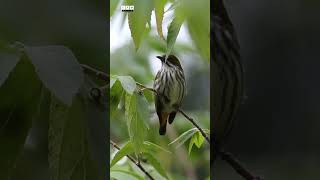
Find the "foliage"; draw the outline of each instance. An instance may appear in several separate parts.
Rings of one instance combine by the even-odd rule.
[[[107,137],[107,122],[104,120],[107,115],[107,102],[105,98],[95,99],[90,94],[91,90],[99,86],[83,73],[81,66],[71,51],[67,47],[61,46],[27,46],[21,43],[17,43],[0,49],[1,64],[0,69],[0,96],[1,100],[0,103],[1,127],[0,142],[7,145],[1,148],[1,168],[3,173],[0,174],[0,179],[11,179],[15,174],[17,164],[21,153],[24,149],[24,145],[30,130],[34,125],[33,120],[40,117],[42,121],[47,121],[49,126],[48,137],[48,158],[50,175],[50,179],[57,180],[66,179],[106,179],[107,145],[105,141]],[[17,133],[13,135],[10,131]],[[19,128],[18,132],[14,131]]]

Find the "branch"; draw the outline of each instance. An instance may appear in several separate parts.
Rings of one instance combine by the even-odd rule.
[[[221,158],[225,161],[240,175],[245,179],[248,180],[264,180],[261,177],[255,176],[245,168],[243,167],[245,166],[241,165],[240,161],[237,160],[231,153],[222,151],[217,152],[220,154]]]
[[[194,118],[189,117],[183,110],[179,109],[177,110],[188,120],[201,132],[202,136],[206,139],[209,144],[210,144],[210,140],[209,139],[205,133],[202,128],[200,128],[198,124],[192,119]]]
[[[211,139],[212,144],[214,149],[221,158],[225,161],[241,176],[245,179],[248,180],[262,180],[262,178],[255,176],[246,169],[240,162],[240,161],[235,158],[231,153],[220,150],[222,149],[216,144],[214,139]],[[81,65],[85,71],[93,73],[99,78],[103,80],[109,81],[109,75],[86,65]],[[197,128],[205,138],[210,145],[210,140],[204,132],[202,128],[190,117],[182,110],[178,109],[179,112]],[[146,171],[141,165],[140,163],[135,161],[131,156],[127,155],[127,157],[139,167],[149,178],[153,180],[153,179]],[[157,94],[156,90],[152,88],[149,88],[142,84],[136,81],[136,85],[141,87],[140,91],[148,90],[153,92]],[[111,141],[110,140],[110,144],[112,144],[115,148],[120,149],[116,144]]]
[[[93,74],[99,78],[105,81],[109,82],[109,75],[103,72],[93,68],[87,65],[83,64],[81,64],[81,66],[84,72],[88,73],[92,73]]]
[[[142,171],[147,177],[148,177],[152,180],[155,180],[145,169],[140,163],[141,162],[136,161],[134,158],[129,155],[125,155]],[[118,150],[120,150],[120,148],[116,143],[111,140],[110,139],[110,144],[115,148]]]

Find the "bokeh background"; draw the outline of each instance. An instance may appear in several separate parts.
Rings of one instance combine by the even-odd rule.
[[[155,56],[165,54],[166,50],[166,42],[159,38],[156,29],[155,15],[153,10],[151,17],[151,28],[149,33],[144,37],[141,47],[136,51],[132,40],[130,31],[125,13],[120,10],[119,5],[114,14],[110,20],[110,73],[114,75],[127,75],[131,76],[137,81],[149,87],[152,87],[154,78],[157,72],[161,67],[161,63]],[[167,145],[184,132],[192,128],[192,124],[185,119],[180,115],[177,116],[173,124],[167,126],[167,132],[165,136],[160,136],[158,132],[159,122],[155,112],[153,98],[150,103],[150,119],[148,123],[150,128],[145,139],[157,144],[166,149],[170,150],[173,154],[169,154],[160,151],[156,156],[164,168],[172,179],[180,179],[201,180],[209,178],[209,165],[210,153],[209,145],[205,142],[200,149],[194,146],[192,152],[188,155],[188,150],[189,140],[182,146],[178,148]],[[184,24],[179,33],[173,52],[180,60],[185,73],[187,86],[187,94],[183,102],[182,109],[197,121],[201,127],[209,129],[210,125],[209,102],[210,89],[209,78],[210,71],[209,62],[200,56],[193,43],[186,25]],[[119,107],[115,112],[111,112],[110,128],[111,130],[110,138],[121,146],[129,140],[129,136],[123,110],[120,103]],[[173,18],[173,11],[169,11],[164,14],[163,27],[164,35],[167,36],[167,28]],[[125,159],[112,168],[120,168],[124,169],[135,168],[130,161],[128,164]],[[110,147],[110,158],[114,157],[115,149]],[[153,170],[152,174],[158,179],[164,179]],[[165,10],[170,9],[170,4],[166,5]],[[140,173],[140,169],[135,172]]]
[[[314,0],[244,0],[240,1],[226,0],[225,4],[237,32],[241,47],[241,54],[245,69],[246,91],[246,99],[241,107],[240,113],[226,148],[233,153],[253,172],[269,180],[299,180],[303,179],[316,180],[320,178],[320,143],[319,139],[320,119],[320,85],[319,81],[320,73],[319,69],[320,65],[319,43],[320,37],[320,1]],[[219,161],[215,172],[217,180],[242,180],[225,162]]]

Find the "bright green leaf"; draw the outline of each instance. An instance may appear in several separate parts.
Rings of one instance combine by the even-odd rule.
[[[210,57],[210,0],[200,0],[196,2],[195,4],[193,0],[186,0],[182,1],[182,6],[183,11],[182,11],[186,17],[187,25],[190,35],[195,45],[199,51],[201,56],[206,60],[209,61]]]
[[[112,17],[116,9],[117,8],[120,1],[121,0],[110,0],[110,19]]]
[[[187,140],[193,136],[198,130],[197,128],[193,128],[191,129],[190,129],[182,134],[180,136],[170,143],[168,144],[170,145],[177,144],[176,147],[177,148],[184,144]]]
[[[146,116],[146,112],[145,114],[146,109],[142,109],[141,107],[137,107],[142,103],[138,103],[143,100],[141,100],[138,94],[134,93],[135,94],[131,95],[127,93],[125,99],[125,115],[127,123],[128,130],[130,138],[130,140],[133,144],[135,151],[136,157],[142,150],[143,144],[147,128],[144,117]]]
[[[162,29],[162,25],[164,13],[164,7],[166,3],[166,0],[154,0],[155,12],[157,28],[157,31],[160,37],[164,40],[165,40]]]
[[[192,148],[194,144],[199,148],[200,148],[204,141],[204,138],[200,132],[198,130],[198,132],[194,134],[190,140],[188,151],[190,155]]]
[[[117,80],[112,87],[110,91],[110,102],[109,100],[110,106],[110,115],[111,113],[110,117],[112,118],[117,111],[116,111],[118,107],[120,101],[125,91],[124,90],[121,85],[120,81]]]
[[[152,0],[128,0],[128,5],[134,5],[135,8],[133,12],[129,12],[128,15],[128,21],[131,34],[137,51],[141,43],[142,38],[145,32],[147,23],[150,19],[153,4]]]
[[[120,160],[127,155],[131,154],[135,151],[134,150],[132,142],[131,143],[130,141],[126,143],[115,155],[111,162],[110,167],[111,168],[113,166]]]
[[[167,41],[167,48],[166,55],[169,55],[171,52],[173,48],[175,43],[181,27],[183,22],[183,18],[178,16],[176,16],[172,21],[170,24],[168,28]]]
[[[198,131],[196,141],[195,139],[195,144],[199,149],[201,147],[205,139],[202,134]]]

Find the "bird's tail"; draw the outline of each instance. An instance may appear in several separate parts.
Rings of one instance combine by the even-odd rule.
[[[159,119],[160,123],[159,134],[161,135],[165,135],[166,131],[167,120],[169,115],[169,113],[162,113],[160,118]]]

